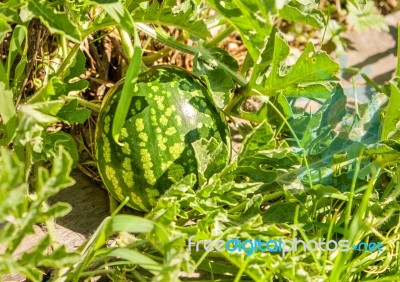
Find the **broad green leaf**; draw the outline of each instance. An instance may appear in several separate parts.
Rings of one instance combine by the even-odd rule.
[[[53,7],[51,7],[51,3],[44,1],[40,2],[35,0],[29,0],[27,4],[21,8],[20,16],[23,22],[27,22],[34,17],[40,18],[43,23],[52,33],[56,33],[61,34],[73,42],[80,43],[81,39],[81,34],[79,28],[75,25],[72,22],[66,13],[59,12]]]
[[[323,12],[319,10],[314,8],[315,4],[307,5],[300,5],[292,1],[292,2],[288,4],[283,6],[283,8],[279,11],[279,15],[284,19],[289,20],[295,22],[300,22],[311,26],[317,28],[323,28],[325,25],[325,21]]]
[[[267,78],[262,81],[262,89],[266,95],[275,95],[279,93],[283,93],[289,96],[299,96],[300,92],[303,97],[318,98],[329,98],[332,89],[325,83],[328,81],[338,80],[335,76],[339,69],[339,65],[335,62],[323,51],[315,51],[314,47],[312,43],[308,43],[305,49],[297,61],[293,66],[288,66],[284,63],[289,54],[289,47],[282,37],[277,33],[275,36],[272,63],[268,74],[266,74]]]
[[[145,3],[141,3],[131,7],[129,7],[132,14],[133,20],[139,22],[175,26],[199,37],[203,39],[211,35],[204,21],[196,18],[194,14],[196,7],[194,3],[190,1],[183,1],[178,4],[176,0],[165,0],[160,2],[156,1],[150,1]]]
[[[58,112],[57,116],[67,122],[72,123],[84,123],[89,117],[91,113],[91,111],[86,108],[82,107],[78,107],[78,103],[77,99],[74,99],[67,104],[63,106],[59,112]]]
[[[392,82],[390,84],[390,96],[388,104],[385,111],[385,115],[382,126],[381,137],[382,140],[391,139],[396,133],[398,140],[398,134],[397,134],[400,129],[400,91],[398,87]]]
[[[198,53],[194,59],[193,66],[193,70],[194,74],[201,77],[206,82],[208,87],[211,91],[212,97],[215,104],[218,108],[222,109],[228,104],[231,99],[232,93],[235,88],[235,83],[233,80],[222,68],[210,66],[202,57],[202,53]],[[215,60],[222,62],[232,70],[236,72],[238,69],[238,64],[235,59],[230,56],[225,50],[215,47],[210,50],[210,54],[214,57]]]
[[[243,41],[247,48],[254,62],[259,63],[259,58],[266,46],[270,34],[272,30],[273,24],[277,11],[276,2],[275,0],[265,0],[261,1],[255,0],[246,0],[248,1],[238,0],[226,1],[208,0],[211,6],[224,16],[227,21],[239,31]]]

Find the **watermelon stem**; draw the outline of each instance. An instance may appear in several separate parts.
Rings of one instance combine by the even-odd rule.
[[[202,46],[190,46],[177,42],[162,34],[156,30],[142,23],[135,23],[135,27],[145,33],[150,37],[157,40],[166,45],[175,49],[192,55],[196,55],[200,53],[207,62],[211,65],[219,66],[221,68],[233,79],[241,86],[247,85],[247,80],[239,74],[234,71],[229,67],[225,64],[213,57],[209,51],[209,50]]]

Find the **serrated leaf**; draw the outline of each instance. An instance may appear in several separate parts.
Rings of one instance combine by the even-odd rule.
[[[67,104],[63,106],[59,112],[58,112],[57,116],[67,122],[72,123],[84,123],[89,117],[91,113],[91,111],[86,108],[78,107],[78,103],[77,99],[74,99]]]
[[[284,63],[289,54],[289,47],[280,35],[276,32],[274,43],[274,48],[272,60],[272,65],[269,70],[267,77],[262,84],[263,91],[268,95],[275,95],[278,93],[284,93],[291,96],[298,96],[297,89],[302,89],[302,95],[305,95],[305,89],[310,90],[306,97],[319,98],[329,98],[331,91],[326,83],[328,81],[338,80],[335,76],[339,69],[339,65],[335,62],[323,51],[315,51],[314,47],[312,43],[308,43],[305,49],[297,61],[293,66],[287,66]],[[321,84],[326,89],[322,92]],[[319,85],[316,89],[314,85]],[[317,92],[310,92],[317,90]]]
[[[175,26],[199,37],[204,39],[210,35],[209,30],[203,20],[196,19],[194,15],[194,9],[196,8],[191,1],[183,1],[179,4],[174,0],[165,0],[160,2],[156,1],[150,1],[148,5],[138,4],[132,7],[133,20],[139,22]]]
[[[241,0],[223,1],[223,2],[215,0],[208,0],[212,7],[218,11],[230,23],[239,31],[243,41],[247,48],[254,62],[259,62],[259,58],[265,48],[273,26],[273,22],[277,11],[276,2],[275,0],[264,0],[266,1],[249,0],[245,1]]]
[[[40,18],[43,23],[52,33],[56,33],[61,34],[73,42],[80,43],[81,39],[81,34],[78,27],[73,24],[66,13],[56,11],[54,7],[51,7],[51,3],[47,2],[41,2],[34,0],[29,0],[27,5],[21,8],[20,14],[22,21],[26,22],[34,17]]]

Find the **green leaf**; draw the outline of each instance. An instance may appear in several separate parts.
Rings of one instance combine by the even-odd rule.
[[[68,68],[64,78],[64,82],[66,86],[66,91],[67,93],[73,91],[81,91],[85,89],[89,86],[89,82],[87,80],[83,80],[79,78],[82,73],[83,75],[86,71],[86,58],[84,54],[81,50],[78,50],[75,57],[72,65]]]
[[[71,170],[73,161],[67,151],[61,146],[59,146],[59,149],[55,158],[54,159],[53,164],[50,175],[43,173],[45,170],[42,169],[42,174],[40,172],[40,178],[39,183],[43,183],[37,190],[39,197],[46,199],[60,191],[62,189],[72,185],[76,182],[70,175]]]
[[[348,197],[347,196],[342,194],[339,190],[331,186],[327,186],[319,184],[317,184],[313,186],[313,189],[318,197],[318,199],[325,197],[337,199],[345,201],[348,201]]]
[[[111,17],[115,22],[126,30],[131,32],[131,31],[135,29],[133,20],[129,12],[121,2],[120,0],[114,0],[110,1],[106,0],[96,0],[98,1],[94,1],[99,4]]]
[[[12,30],[10,25],[8,24],[6,19],[0,15],[0,43],[3,42],[3,41],[9,31],[10,32]]]
[[[262,83],[262,89],[268,95],[276,95],[278,92],[288,96],[299,96],[299,94],[311,98],[329,98],[332,88],[325,82],[329,81],[338,80],[335,76],[339,69],[339,65],[335,62],[323,51],[315,51],[314,47],[312,43],[308,43],[305,49],[297,61],[293,66],[289,66],[284,63],[289,54],[289,47],[282,37],[276,32],[274,43],[274,48],[272,60],[272,65],[269,70],[267,77]]]
[[[381,137],[382,140],[392,139],[396,135],[398,141],[399,139],[398,132],[400,128],[400,91],[398,87],[392,82],[390,84],[390,96],[388,104],[385,110],[385,115],[382,126]]]
[[[21,8],[20,14],[22,21],[26,22],[35,17],[39,18],[43,23],[52,33],[56,33],[61,34],[73,42],[80,43],[81,39],[81,34],[79,28],[73,24],[66,13],[59,12],[55,10],[55,8],[51,7],[51,3],[47,2],[41,2],[34,0],[29,0],[27,5]]]
[[[348,0],[348,2],[352,4],[355,7],[360,10],[364,9],[364,7],[367,3],[367,0]]]
[[[262,214],[264,221],[264,222],[271,223],[280,223],[278,224],[287,223],[292,224],[294,223],[295,213],[296,207],[298,204],[294,202],[290,202],[286,203],[280,203],[272,204],[267,210],[267,211]],[[303,223],[307,222],[308,217],[307,216],[307,210],[305,209],[300,209],[300,212],[298,220],[299,221]]]
[[[274,19],[277,12],[276,2],[275,0],[266,0],[262,1],[254,0],[246,0],[248,1],[238,0],[226,1],[208,0],[211,6],[224,16],[227,21],[239,31],[243,41],[247,48],[254,62],[258,63],[260,55],[262,54],[266,46],[270,34],[272,30]]]
[[[39,153],[34,152],[33,157],[36,162],[40,160],[50,160],[55,158],[56,156],[60,145],[69,153],[73,161],[72,167],[75,168],[78,166],[79,159],[79,155],[78,150],[76,143],[71,135],[67,133],[62,131],[56,132],[44,132],[42,136],[43,140],[43,151]]]
[[[4,82],[0,81],[0,115],[2,120],[2,124],[6,125],[7,132],[6,136],[0,139],[0,144],[7,144],[14,134],[17,124],[16,113],[13,100],[13,95],[12,91],[8,90]]]
[[[288,4],[283,6],[283,8],[279,11],[279,15],[284,19],[289,20],[295,22],[300,22],[311,26],[317,28],[322,28],[326,25],[323,12],[312,7],[316,5],[314,3],[310,5],[301,5],[297,3],[292,1],[292,2]]]
[[[42,102],[52,100],[54,100],[63,95],[66,94],[66,84],[65,84],[57,77],[52,77],[43,87],[32,96],[29,98],[28,103],[33,104],[31,103]]]
[[[245,138],[243,142],[242,146],[238,155],[239,162],[247,157],[251,157],[259,151],[262,150],[266,150],[273,149],[275,146],[274,134],[270,125],[265,121],[259,125],[249,134]]]
[[[0,43],[3,41],[7,34],[7,33],[12,31],[12,29],[9,23],[16,23],[20,22],[20,21],[17,9],[16,9],[7,3],[0,3]]]
[[[200,186],[212,176],[217,173],[221,171],[227,164],[226,160],[228,160],[229,153],[226,144],[222,142],[219,143],[214,137],[209,140],[202,139],[203,138],[192,143],[192,146],[195,152],[199,177]]]
[[[165,0],[160,2],[156,1],[146,1],[146,5],[143,5],[143,3],[137,4],[130,10],[134,21],[146,23],[165,25],[172,25],[204,39],[210,35],[209,31],[203,20],[200,20],[195,17],[194,12],[197,7],[192,1],[183,1],[179,4],[174,0]]]
[[[30,108],[37,111],[40,111],[40,113],[52,116],[55,116],[60,110],[63,107],[64,103],[65,102],[58,100],[54,100],[56,101],[51,101],[41,102],[35,103],[30,105]]]
[[[198,53],[194,59],[193,66],[193,70],[194,74],[201,77],[206,83],[211,92],[215,104],[218,108],[222,109],[228,104],[231,99],[232,93],[235,88],[235,83],[233,80],[222,68],[210,66],[206,61],[202,59],[202,53]],[[230,56],[228,52],[219,48],[215,47],[210,49],[210,53],[214,58],[220,62],[222,62],[232,70],[236,72],[238,69],[238,64],[235,59]]]
[[[22,83],[22,79],[24,74],[25,67],[27,62],[28,42],[27,38],[28,36],[28,31],[26,27],[21,25],[17,25],[14,29],[10,40],[10,44],[8,56],[7,61],[7,69],[8,79],[12,80],[11,79],[11,69],[17,56],[19,56],[19,60],[15,67],[15,70],[13,80],[14,80],[12,84],[17,90],[19,85]]]
[[[351,5],[347,6],[348,10],[348,14],[347,19],[348,24],[358,31],[363,31],[369,29],[373,29],[380,30],[389,31],[389,28],[384,18],[378,11],[373,1],[366,1],[368,2],[363,1],[366,6],[361,9],[360,5],[356,5],[361,1],[357,1],[358,2],[355,6]],[[355,1],[351,1],[349,2],[354,3]]]
[[[68,203],[67,203],[58,202],[53,205],[46,211],[43,212],[36,220],[39,222],[45,222],[48,220],[54,220],[54,219],[62,217],[66,215],[72,210],[72,206]]]
[[[138,265],[148,270],[154,274],[156,274],[162,269],[161,265],[152,259],[145,255],[137,251],[126,248],[121,247],[119,248],[101,249],[97,251],[95,255],[100,257],[117,258],[126,260],[129,264]]]
[[[84,123],[89,117],[91,113],[91,111],[86,108],[78,107],[78,103],[77,99],[74,99],[67,104],[63,106],[59,112],[58,112],[57,116],[67,122],[72,123]]]

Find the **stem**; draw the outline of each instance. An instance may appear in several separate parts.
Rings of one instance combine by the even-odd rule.
[[[56,76],[63,77],[65,74],[65,72],[72,64],[73,63],[77,53],[79,50],[80,44],[76,43],[75,44],[73,48],[72,48],[68,54],[68,55],[58,70],[56,74]]]
[[[354,175],[351,184],[350,188],[350,192],[348,204],[346,208],[345,221],[345,232],[349,231],[348,230],[349,225],[350,221],[351,212],[353,200],[355,188],[357,182],[358,174],[360,169],[361,157],[363,153],[363,149],[362,149],[359,154],[358,158],[356,160],[356,165]]]
[[[400,54],[400,23],[398,23],[398,34],[397,32],[398,39],[397,54],[399,54]],[[397,61],[396,76],[399,77],[400,75],[400,56],[398,55],[397,57]]]
[[[217,45],[218,44],[235,30],[236,29],[232,26],[228,26],[219,33],[212,39],[208,42],[204,44],[204,47],[209,48]]]
[[[118,27],[118,31],[121,37],[121,41],[123,49],[129,61],[133,56],[134,52],[134,48],[131,41],[130,36],[130,35],[127,31],[120,27]]]
[[[156,53],[148,56],[144,56],[142,59],[145,64],[149,65],[153,63],[159,59],[167,55],[171,50],[171,48],[167,47],[165,47]]]
[[[67,96],[63,99],[69,102],[70,101],[77,100],[78,104],[90,109],[96,112],[100,112],[101,106],[86,100],[81,99],[76,97],[71,97]]]
[[[264,202],[272,200],[277,198],[285,194],[284,193],[283,191],[278,191],[273,193],[264,195],[263,198],[262,202]],[[247,202],[242,202],[242,203],[230,209],[229,209],[228,213],[236,212],[240,211],[246,207]]]
[[[233,71],[225,64],[221,62],[214,58],[211,54],[206,48],[199,46],[189,46],[175,41],[166,36],[165,36],[148,26],[144,24],[140,23],[135,23],[135,26],[140,30],[145,33],[150,37],[157,40],[162,43],[172,48],[189,54],[194,55],[202,56],[209,64],[213,66],[217,66],[221,68],[233,79],[241,86],[246,86],[247,82],[242,76]]]

